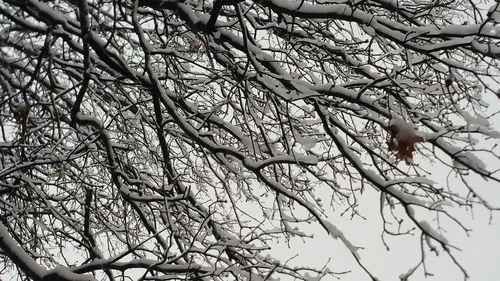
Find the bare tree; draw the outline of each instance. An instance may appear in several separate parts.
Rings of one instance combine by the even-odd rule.
[[[469,180],[477,177],[500,183],[497,142],[500,135],[490,127],[484,98],[495,94],[499,84],[500,12],[498,1],[484,4],[459,0],[422,1],[350,0],[301,1],[289,0],[137,0],[73,1],[5,0],[0,2],[1,157],[0,162],[0,248],[5,270],[16,266],[28,280],[129,280],[133,275],[145,280],[271,280],[281,276],[303,280],[326,276],[343,277],[325,268],[294,267],[267,255],[276,239],[309,238],[305,223],[314,222],[343,244],[359,264],[352,266],[377,280],[362,259],[363,253],[328,215],[333,208],[358,216],[359,200],[367,187],[379,192],[384,244],[393,235],[420,235],[422,261],[400,279],[405,279],[421,269],[426,275],[425,254],[434,251],[451,257],[466,278],[468,273],[456,257],[439,224],[446,219],[469,231],[451,209],[479,207],[495,210]],[[429,164],[444,166],[449,174],[462,180],[461,187],[434,181]],[[423,209],[429,216],[418,217]]]

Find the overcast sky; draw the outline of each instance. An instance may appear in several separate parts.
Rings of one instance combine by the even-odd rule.
[[[341,218],[335,217],[335,212],[331,213],[333,223],[340,227],[355,246],[362,246],[366,248],[360,251],[361,259],[374,275],[384,281],[399,280],[399,275],[418,263],[420,256],[418,237],[404,237],[396,238],[388,237],[390,251],[386,250],[381,242],[380,234],[382,230],[382,223],[379,212],[379,199],[378,192],[367,188],[359,204],[362,215],[366,217],[365,221],[357,217],[353,222],[348,216]],[[500,212],[490,212],[484,208],[476,206],[472,211],[464,209],[455,208],[454,213],[463,221],[464,225],[472,230],[469,237],[455,225],[449,224],[446,236],[450,243],[462,250],[454,252],[469,275],[471,281],[479,281],[500,280]],[[340,241],[336,241],[327,235],[324,230],[319,227],[312,228],[310,232],[315,234],[315,239],[305,242],[294,240],[289,249],[284,243],[279,244],[279,255],[284,259],[299,255],[290,262],[293,264],[320,267],[327,263],[329,258],[328,268],[333,271],[340,271],[353,270],[353,272],[345,275],[341,280],[352,281],[370,280],[359,268],[353,266],[354,261]],[[427,253],[426,258],[426,265],[428,269],[434,276],[423,277],[422,268],[408,280],[452,281],[463,280],[463,275],[458,268],[445,253],[441,252],[438,257]],[[473,177],[471,183],[473,188],[494,207],[500,207],[500,184],[493,182],[487,182],[478,177]],[[436,163],[430,164],[432,172],[431,179],[442,185],[448,178],[451,188],[463,188],[463,183],[452,176],[448,177],[448,171]],[[492,95],[485,95],[484,98],[491,106],[489,113],[493,113],[497,110],[494,105],[498,103],[498,98]],[[494,115],[489,119],[492,129],[500,131],[500,115]],[[481,158],[489,166],[498,164],[498,159]],[[486,143],[491,147],[496,141],[490,141]],[[420,161],[425,160],[417,156],[414,161]],[[333,278],[325,280],[337,280]]]

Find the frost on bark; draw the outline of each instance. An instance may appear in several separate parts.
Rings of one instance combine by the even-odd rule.
[[[420,237],[420,259],[411,269],[395,268],[404,280],[412,275],[429,275],[425,255],[438,252],[444,260],[449,256],[466,278],[468,274],[443,230],[442,221],[469,230],[455,214],[457,209],[485,208],[495,210],[470,178],[499,182],[498,134],[488,120],[498,103],[500,42],[500,4],[493,1],[391,1],[200,0],[72,1],[5,0],[0,3],[0,255],[5,270],[15,268],[30,279],[91,280],[163,279],[194,280],[275,280],[307,280],[345,276],[347,269],[301,266],[275,258],[273,248],[277,240],[295,243],[298,238],[311,238],[308,223],[316,224],[346,248],[354,262],[350,271],[361,271],[375,281],[378,270],[363,260],[363,241],[354,241],[335,216],[351,213],[350,224],[362,226],[363,205],[359,203],[369,189],[380,197],[371,204],[378,206],[383,224],[382,233],[368,233],[390,247],[391,237],[403,235]],[[434,179],[436,166],[463,184],[450,186]]]

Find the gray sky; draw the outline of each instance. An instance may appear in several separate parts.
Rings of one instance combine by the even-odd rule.
[[[374,275],[384,281],[399,280],[399,275],[417,264],[420,259],[420,248],[418,231],[416,236],[407,236],[395,238],[386,236],[391,251],[386,250],[381,241],[382,222],[379,211],[379,194],[372,188],[367,188],[361,199],[359,209],[366,221],[356,217],[352,222],[349,216],[339,217],[335,212],[331,211],[332,222],[343,231],[355,246],[366,247],[360,251],[361,259]],[[454,224],[441,221],[442,225],[446,232],[442,232],[452,245],[458,246],[462,251],[454,250],[453,252],[464,267],[469,275],[471,281],[482,281],[497,280],[500,275],[500,212],[490,212],[483,207],[476,206],[472,211],[464,208],[453,208],[455,214],[466,227],[472,230],[468,236]],[[321,268],[331,258],[328,267],[333,271],[343,271],[354,270],[341,280],[351,281],[368,280],[368,276],[361,272],[359,267],[353,266],[354,260],[339,240],[335,240],[327,235],[324,230],[316,226],[309,226],[316,238],[305,242],[294,240],[289,249],[284,243],[276,245],[279,247],[278,254],[283,260],[298,255],[291,263],[299,265],[308,265]],[[424,278],[421,267],[409,280],[453,281],[458,280],[463,280],[463,275],[460,270],[444,252],[440,250],[440,255],[436,256],[426,252],[426,266],[429,272],[435,275]],[[500,207],[499,184],[494,182],[488,182],[477,176],[472,176],[471,185],[476,191],[494,207]],[[430,177],[439,184],[444,184],[446,180],[450,181],[450,188],[463,188],[463,184],[460,179],[448,175],[448,170],[438,163],[430,164],[429,169],[433,171]],[[500,131],[500,115],[494,115],[489,119],[492,129]],[[492,105],[498,104],[498,98],[491,95],[485,95],[483,99]],[[497,164],[499,160],[482,158],[486,165],[491,166]],[[487,148],[499,141],[489,141],[483,143]],[[424,161],[423,157],[416,156],[414,161]],[[488,113],[494,113],[496,109],[492,106]],[[426,219],[432,222],[433,216]],[[418,218],[424,219],[425,215]],[[332,278],[327,280],[337,280]]]

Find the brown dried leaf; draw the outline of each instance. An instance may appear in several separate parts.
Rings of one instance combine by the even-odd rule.
[[[416,130],[409,130],[405,129],[405,135],[401,135],[402,130],[398,125],[394,125],[394,124],[387,127],[387,131],[389,132],[387,142],[389,151],[396,152],[396,158],[399,160],[405,160],[406,164],[410,164],[413,157],[413,153],[415,150],[415,144],[419,142],[425,142],[425,138],[421,136],[416,134]]]
[[[201,43],[196,41],[192,41],[190,44],[190,51],[194,53],[197,53],[199,50],[201,46]]]
[[[26,105],[27,104],[22,103],[15,105],[14,116],[14,119],[15,117],[17,123],[22,123],[28,117],[30,109],[31,108]]]

